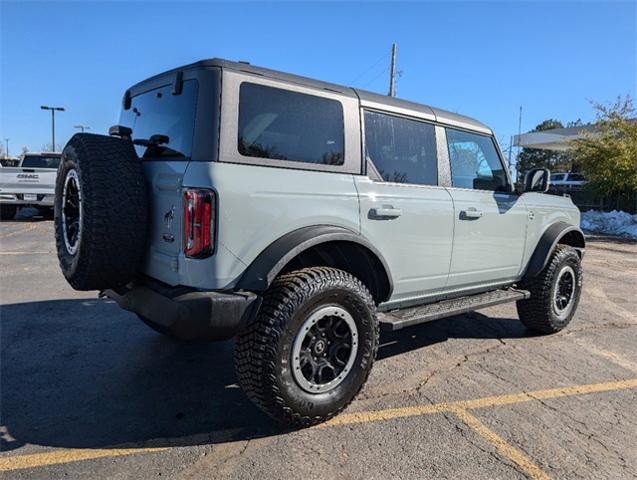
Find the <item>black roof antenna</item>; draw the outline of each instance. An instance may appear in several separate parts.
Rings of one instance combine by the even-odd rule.
[[[182,93],[183,83],[183,71],[178,71],[175,76],[174,83],[173,81],[172,95],[179,95]]]
[[[131,97],[130,90],[126,90],[123,100],[123,106],[124,110],[128,110],[131,106]]]

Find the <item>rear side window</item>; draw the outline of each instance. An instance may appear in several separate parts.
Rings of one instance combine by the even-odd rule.
[[[506,174],[494,143],[491,137],[447,128],[446,132],[451,166],[452,182],[453,187],[481,190],[498,191],[508,191]]]
[[[328,165],[344,165],[344,130],[343,109],[340,102],[322,97],[244,82],[240,88],[238,140],[238,152],[244,156]]]
[[[192,152],[192,147],[195,119],[198,85],[196,80],[185,80],[183,84],[181,95],[172,95],[172,85],[161,87],[132,97],[130,108],[122,111],[120,123],[132,129],[132,136],[133,140],[149,141],[152,135],[163,135],[168,137],[168,142],[155,145],[135,145],[137,153],[142,159],[190,159]]]
[[[364,117],[365,127],[365,143],[367,160],[373,163],[383,180],[390,182],[424,185],[438,185],[437,156],[435,130],[433,125],[418,121],[370,111],[365,111]]]
[[[29,155],[27,154],[24,158],[22,162],[21,167],[28,168],[46,168],[57,169],[59,165],[60,161],[60,156],[51,156]]]

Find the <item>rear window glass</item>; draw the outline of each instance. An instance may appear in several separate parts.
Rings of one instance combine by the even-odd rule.
[[[240,88],[238,146],[239,153],[244,156],[328,165],[344,165],[344,125],[342,104],[336,100],[249,83],[243,83]]]
[[[424,185],[437,185],[437,156],[435,130],[433,125],[422,122],[394,116],[369,111],[365,111],[365,141],[367,160],[371,161],[383,179],[388,182],[404,183]]]
[[[196,108],[198,85],[196,80],[188,80],[183,82],[182,94],[172,95],[172,84],[132,97],[130,108],[122,111],[120,124],[132,129],[132,139],[140,141],[150,141],[152,135],[162,135],[168,137],[167,143],[147,145],[135,145],[137,154],[144,159],[165,158],[180,158],[187,159],[191,157]]]
[[[59,165],[60,161],[60,156],[48,156],[30,155],[26,155],[23,160],[21,166],[25,168],[48,168],[57,169]]]

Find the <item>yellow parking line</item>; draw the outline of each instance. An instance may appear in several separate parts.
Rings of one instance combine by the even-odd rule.
[[[521,451],[508,443],[500,436],[485,425],[476,417],[463,408],[452,407],[450,410],[463,422],[486,440],[495,446],[498,451],[502,456],[506,457],[515,463],[526,473],[532,478],[536,480],[548,480],[551,478],[543,471],[526,455]]]
[[[20,252],[15,251],[17,252],[10,251],[12,252],[0,252],[0,255],[13,255],[17,256],[43,254],[52,254],[56,252],[51,251],[38,251]]]
[[[0,239],[2,239],[21,234],[22,233],[33,230],[37,228],[38,224],[32,224],[27,227],[26,228],[15,231],[0,235]]]
[[[439,412],[450,411],[455,408],[470,409],[489,407],[521,403],[539,399],[547,399],[602,392],[633,388],[637,388],[637,378],[620,381],[573,386],[525,392],[516,394],[487,397],[471,400],[432,404],[372,411],[343,414],[329,421],[314,428],[324,428],[333,426],[372,422],[407,417],[423,415]]]
[[[623,368],[637,373],[637,364],[624,356],[615,352],[607,350],[597,346],[591,341],[584,338],[575,338],[574,342],[592,354],[603,358]]]
[[[372,422],[444,412],[454,413],[460,417],[459,411],[527,402],[537,399],[546,399],[637,388],[637,378],[627,380],[532,391],[516,394],[487,397],[476,399],[399,408],[344,414],[313,428],[318,429],[343,425]],[[150,453],[166,451],[171,447],[149,447],[139,448],[127,447],[125,448],[99,449],[63,449],[42,453],[0,457],[0,472],[17,470],[108,457],[126,456],[138,453]],[[173,442],[175,446],[184,446],[210,440],[210,435],[197,436],[178,438]],[[227,435],[222,432],[216,432],[219,441],[231,441],[230,430]],[[513,460],[513,455],[523,455],[522,452],[504,449]],[[491,432],[491,441],[495,442],[496,434]],[[496,444],[499,449],[504,447],[505,443]],[[487,426],[483,428],[482,432],[486,432]],[[468,418],[469,412],[462,419]],[[508,445],[508,449],[516,449]],[[521,461],[520,457],[514,457]]]
[[[107,457],[115,457],[126,456],[139,453],[152,453],[166,451],[169,448],[159,447],[157,448],[132,448],[110,449],[65,449],[48,452],[5,457],[0,458],[0,472],[42,467],[59,464],[63,464],[85,460],[97,459]]]

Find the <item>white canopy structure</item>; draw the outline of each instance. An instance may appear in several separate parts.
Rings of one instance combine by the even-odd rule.
[[[513,146],[546,150],[563,151],[570,149],[568,141],[574,139],[582,137],[583,132],[595,132],[595,125],[587,125],[574,127],[553,129],[543,131],[531,132],[519,135],[514,135],[513,140]]]

